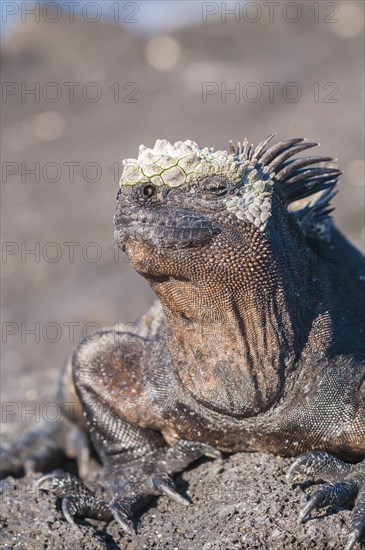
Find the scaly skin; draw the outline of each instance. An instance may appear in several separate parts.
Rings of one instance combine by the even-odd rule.
[[[331,224],[329,203],[340,172],[323,157],[288,158],[315,145],[297,138],[268,147],[271,136],[254,149],[245,142],[229,152],[199,149],[193,141],[170,143],[159,139],[152,150],[141,147],[138,159],[127,159],[121,180],[115,224],[116,241],[127,254],[134,268],[147,279],[160,301],[141,320],[139,335],[106,330],[93,342],[85,340],[77,348],[63,378],[60,394],[78,401],[76,417],[88,433],[104,467],[105,498],[97,497],[79,480],[61,472],[42,477],[37,484],[63,497],[63,512],[70,522],[76,515],[106,519],[114,517],[126,531],[130,531],[132,515],[148,496],[164,493],[184,504],[186,500],[177,493],[170,477],[203,455],[217,457],[219,452],[262,451],[285,456],[299,456],[288,474],[289,482],[307,477],[328,482],[316,493],[299,517],[303,521],[314,508],[347,501],[355,503],[347,550],[353,547],[365,530],[364,463],[350,465],[340,459],[358,462],[365,456],[365,356],[363,330],[365,269],[362,257]],[[49,452],[33,438],[5,452],[5,470],[15,470],[22,464],[34,466],[45,463]],[[86,470],[87,445],[79,430],[67,452],[78,459],[82,473]],[[292,211],[288,205],[322,191],[322,196],[312,205]],[[59,427],[58,441],[64,441],[69,431]]]

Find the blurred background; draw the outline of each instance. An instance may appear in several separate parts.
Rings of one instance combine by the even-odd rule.
[[[60,369],[78,341],[98,327],[134,321],[154,300],[147,283],[133,271],[125,257],[114,246],[112,220],[123,158],[136,156],[141,143],[151,147],[158,137],[172,141],[192,139],[200,145],[226,148],[230,139],[236,142],[247,136],[254,144],[275,130],[279,140],[302,136],[322,144],[318,154],[335,156],[344,172],[335,202],[337,225],[358,248],[364,247],[364,5],[361,1],[327,2],[282,2],[118,1],[16,2],[2,1],[2,190],[2,398],[5,402],[42,403],[53,400]],[[12,439],[33,416],[13,414],[1,426],[6,439]],[[14,422],[24,422],[14,431]]]

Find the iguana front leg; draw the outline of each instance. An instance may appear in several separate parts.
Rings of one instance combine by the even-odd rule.
[[[92,491],[76,477],[59,471],[44,476],[37,482],[38,488],[51,491],[61,498],[63,514],[70,523],[76,516],[95,518],[108,521],[114,518],[126,532],[131,533],[133,529],[133,516],[151,497],[164,494],[182,504],[189,504],[189,500],[177,492],[173,480],[173,475],[186,469],[189,464],[203,456],[220,457],[220,452],[210,445],[182,440],[169,448],[159,431],[144,427],[153,421],[154,414],[150,399],[149,381],[144,365],[148,364],[147,357],[149,353],[148,342],[143,338],[130,334],[109,331],[100,334],[96,342],[83,342],[73,356],[74,381],[79,398],[85,412],[86,422],[92,440],[103,466],[100,478],[100,491]]]
[[[103,463],[103,472],[100,481],[100,491],[90,490],[87,485],[75,476],[65,472],[57,471],[41,477],[36,483],[38,489],[51,491],[58,497],[62,499],[62,512],[68,522],[73,523],[76,517],[93,518],[108,521],[115,519],[126,533],[134,533],[133,518],[135,513],[145,506],[153,496],[165,495],[183,505],[190,505],[190,500],[178,492],[173,481],[173,475],[186,469],[190,463],[204,456],[219,458],[221,453],[212,447],[204,444],[181,440],[173,446],[153,451],[146,455],[129,463],[119,462],[118,454],[111,461]]]
[[[321,508],[332,505],[354,505],[348,542],[344,550],[351,550],[355,544],[365,532],[365,461],[357,464],[348,464],[328,453],[317,451],[312,451],[297,458],[288,471],[287,478],[289,482],[301,482],[305,481],[326,482],[320,488],[313,493],[307,504],[302,510],[299,516],[301,522],[305,521],[315,508]]]

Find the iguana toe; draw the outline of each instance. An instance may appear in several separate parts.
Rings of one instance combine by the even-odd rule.
[[[313,493],[305,507],[301,511],[298,518],[300,523],[308,519],[313,510],[331,506],[353,506],[349,537],[345,550],[351,550],[355,544],[365,533],[365,461],[358,464],[349,464],[325,452],[313,451],[300,456],[295,460],[288,472],[287,477],[288,482],[304,481],[327,482]]]
[[[161,495],[165,495],[167,496],[176,502],[183,505],[188,506],[192,503],[189,500],[178,492],[172,479],[166,474],[161,475],[156,475],[152,476],[152,482],[154,487]]]

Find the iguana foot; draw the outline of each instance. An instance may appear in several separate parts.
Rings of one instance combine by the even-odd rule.
[[[172,475],[182,471],[192,462],[204,456],[215,458],[221,458],[221,453],[210,445],[181,440],[172,447],[159,450],[143,457],[124,464],[118,464],[117,460],[104,468],[101,481],[101,489],[96,491],[90,489],[74,475],[60,471],[56,471],[40,478],[36,483],[38,489],[51,491],[62,499],[62,512],[68,522],[73,523],[75,517],[82,517],[99,519],[105,521],[116,520],[125,532],[132,534],[134,530],[132,521],[135,513],[142,508],[146,502],[154,496],[165,495],[183,505],[190,505],[190,500],[178,492],[173,482]]]
[[[0,448],[0,474],[3,476],[21,471],[23,469],[26,475],[32,475],[37,471],[46,471],[53,468],[67,457],[76,459],[78,466],[79,476],[84,477],[88,469],[89,459],[89,449],[90,445],[87,435],[75,425],[70,423],[65,417],[57,422],[34,426],[12,445]]]
[[[313,509],[333,505],[339,506],[346,505],[354,505],[352,513],[352,519],[348,541],[345,550],[351,550],[365,533],[365,461],[358,464],[349,464],[325,452],[313,451],[299,456],[290,468],[287,474],[287,482],[301,482],[306,481],[325,482],[323,486],[314,492],[306,506],[300,511],[299,521],[303,523],[309,516]]]

